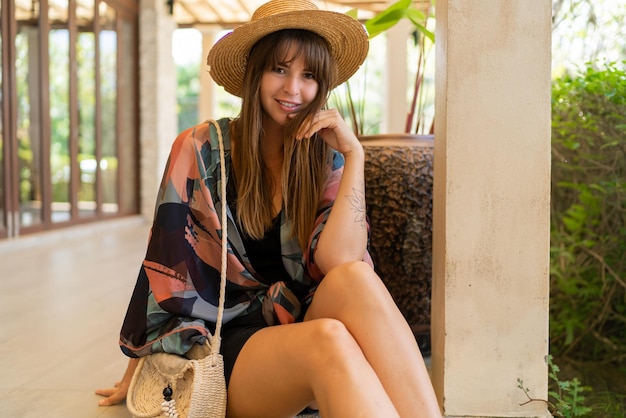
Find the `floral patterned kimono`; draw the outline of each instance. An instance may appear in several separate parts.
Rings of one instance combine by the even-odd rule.
[[[184,354],[196,343],[202,343],[209,332],[213,334],[218,309],[221,257],[221,226],[219,214],[226,198],[219,194],[221,180],[218,142],[214,125],[206,122],[181,133],[174,142],[159,190],[147,252],[141,267],[121,331],[120,344],[123,352],[130,357],[137,357],[156,352]],[[233,214],[228,206],[228,246],[226,299],[223,319],[225,323],[236,317],[263,308],[266,321],[283,324],[293,322],[299,317],[302,306],[308,304],[323,275],[314,263],[314,254],[319,237],[335,200],[344,164],[343,156],[335,152],[308,246],[304,254],[295,237],[290,236],[290,223],[281,213],[280,228],[281,253],[284,267],[291,279],[268,285],[259,280],[248,259]],[[230,119],[221,119],[217,122],[221,128],[225,151],[226,173],[230,173]],[[367,253],[366,261],[372,263]]]

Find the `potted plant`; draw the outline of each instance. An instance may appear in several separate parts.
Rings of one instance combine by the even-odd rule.
[[[374,38],[388,30],[404,19],[410,21],[413,27],[413,38],[417,47],[416,70],[412,91],[411,100],[408,108],[404,133],[433,133],[432,123],[427,127],[422,126],[425,122],[424,113],[425,104],[423,95],[424,91],[426,62],[429,51],[434,44],[434,33],[427,28],[429,20],[433,18],[431,13],[432,5],[429,0],[426,11],[417,8],[412,0],[399,0],[365,21],[364,25],[368,32],[370,40]],[[365,128],[364,113],[365,105],[364,100],[367,95],[366,88],[366,80],[363,80],[361,91],[354,91],[354,81],[344,83],[344,95],[334,95],[335,103],[352,125],[354,132],[360,136],[366,135]],[[357,19],[358,9],[353,9],[346,13]],[[363,78],[367,77],[367,67]]]

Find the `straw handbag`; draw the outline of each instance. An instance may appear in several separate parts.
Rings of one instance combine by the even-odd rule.
[[[224,306],[226,278],[227,235],[226,220],[226,204],[221,204],[222,234],[222,248],[220,293],[215,335],[208,339],[205,347],[197,346],[198,351],[204,350],[209,353],[204,358],[192,360],[175,354],[163,353],[156,353],[141,358],[132,378],[127,397],[127,407],[133,416],[137,418],[157,417],[176,418],[223,418],[226,414],[226,390],[223,359],[219,352],[221,340],[220,335]],[[223,141],[220,127],[215,121],[210,120],[217,130],[219,145],[221,168],[221,186],[222,200],[226,195],[226,182]]]

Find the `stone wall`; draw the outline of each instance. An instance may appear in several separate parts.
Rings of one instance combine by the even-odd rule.
[[[375,269],[385,283],[401,311],[413,329],[423,350],[429,346],[432,264],[432,196],[433,174],[433,140],[409,140],[400,144],[363,141],[366,154],[365,168],[367,207],[371,230],[370,251],[375,265]]]

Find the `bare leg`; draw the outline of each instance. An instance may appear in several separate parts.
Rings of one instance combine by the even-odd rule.
[[[421,354],[410,328],[382,282],[370,266],[361,262],[355,262],[342,265],[330,271],[319,286],[304,321],[319,318],[331,318],[342,322],[353,337],[378,377],[401,417],[441,417],[441,413]]]
[[[228,390],[228,418],[251,417],[274,418],[294,416],[314,400],[319,404],[321,414],[325,418],[365,417],[388,418],[399,417],[374,371],[368,363],[356,342],[341,322],[331,319],[318,319],[301,323],[269,327],[254,334],[244,346],[235,364]]]

